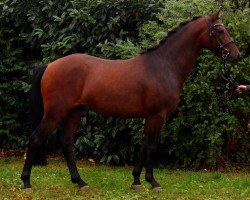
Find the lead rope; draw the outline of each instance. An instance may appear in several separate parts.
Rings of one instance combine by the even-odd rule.
[[[226,77],[222,72],[221,76],[223,79],[227,81],[227,82],[232,84],[236,87],[239,85],[237,81],[235,80],[231,74],[230,73],[228,77]],[[223,61],[223,70],[225,73],[226,69],[226,59],[223,58],[222,63]]]

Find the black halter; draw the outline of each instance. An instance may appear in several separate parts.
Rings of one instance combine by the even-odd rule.
[[[215,24],[211,26],[210,22],[209,24],[208,16],[205,16],[205,20],[209,30],[209,35],[210,37],[215,39],[217,42],[219,46],[218,45],[219,50],[221,50],[222,55],[222,59],[225,61],[229,56],[230,55],[230,51],[226,48],[225,48],[228,44],[233,43],[235,42],[231,39],[223,44],[222,44],[214,34],[214,27],[220,26],[224,26],[223,24],[219,23]]]

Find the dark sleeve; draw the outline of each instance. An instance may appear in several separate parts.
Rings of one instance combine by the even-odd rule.
[[[250,85],[247,85],[246,88],[246,92],[250,92]]]

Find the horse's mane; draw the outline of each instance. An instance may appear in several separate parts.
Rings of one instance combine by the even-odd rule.
[[[180,25],[176,27],[167,34],[159,43],[159,44],[146,50],[141,53],[142,54],[148,53],[153,51],[157,49],[163,45],[168,39],[169,38],[175,34],[177,32],[184,26],[191,22],[196,20],[197,19],[201,17],[202,16],[196,16],[194,17],[190,20],[185,21],[180,23]]]

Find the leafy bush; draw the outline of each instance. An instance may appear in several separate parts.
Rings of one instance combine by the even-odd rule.
[[[6,0],[5,3],[5,12],[11,16],[17,26],[21,28],[23,37],[31,44],[34,49],[42,49],[44,60],[48,62],[62,56],[76,52],[87,52],[96,55],[102,55],[98,46],[99,43],[106,40],[114,42],[117,38],[122,39],[126,39],[128,36],[134,40],[136,40],[138,33],[138,27],[148,20],[152,18],[161,4],[161,0],[156,2],[152,0],[146,1],[120,1],[110,0],[106,1],[96,0],[83,0],[65,1],[59,0],[49,1],[51,0],[31,2]]]
[[[19,146],[26,142],[25,137],[19,133],[27,131],[27,92],[29,88],[29,78],[34,66],[41,62],[47,63],[59,57],[76,52],[86,52],[93,55],[116,59],[123,59],[131,57],[159,43],[166,34],[181,22],[198,15],[204,15],[217,10],[222,1],[206,0],[186,0],[150,1],[80,0],[65,1],[60,0],[32,1],[18,1],[6,0],[1,4],[1,29],[0,33],[1,51],[0,65],[1,81],[0,89],[1,94],[0,103],[5,106],[0,109],[1,119],[0,145],[7,147],[12,145],[13,141]],[[222,19],[227,28],[241,50],[243,59],[235,65],[227,64],[225,69],[218,59],[207,51],[203,51],[183,91],[179,108],[170,118],[163,130],[159,152],[160,164],[165,164],[183,166],[221,166],[228,162],[248,162],[247,154],[249,150],[249,138],[247,134],[247,124],[249,124],[249,97],[245,94],[236,94],[234,86],[223,79],[222,74],[227,77],[231,74],[239,83],[250,83],[249,63],[249,38],[250,34],[249,19],[249,2],[227,0],[223,2],[224,11],[222,15]],[[139,119],[117,119],[101,116],[91,111],[86,111],[82,119],[81,127],[76,138],[75,151],[79,156],[96,158],[105,163],[121,163],[132,162],[136,159],[142,134],[144,121]],[[50,139],[48,148],[52,150],[57,148],[59,129]]]
[[[22,67],[22,63],[18,62],[23,52],[21,46],[22,41],[17,37],[18,33],[13,26],[11,26],[9,19],[2,15],[0,15],[0,44],[1,48],[0,49],[0,105],[1,103],[0,112],[0,146],[9,147],[15,147],[19,145],[24,145],[26,141],[23,134],[26,124],[24,118],[27,108],[25,105],[27,103],[25,95],[29,89],[29,85],[25,81],[21,80],[23,75],[24,75],[24,71]],[[2,14],[2,6],[0,3],[0,11]]]

